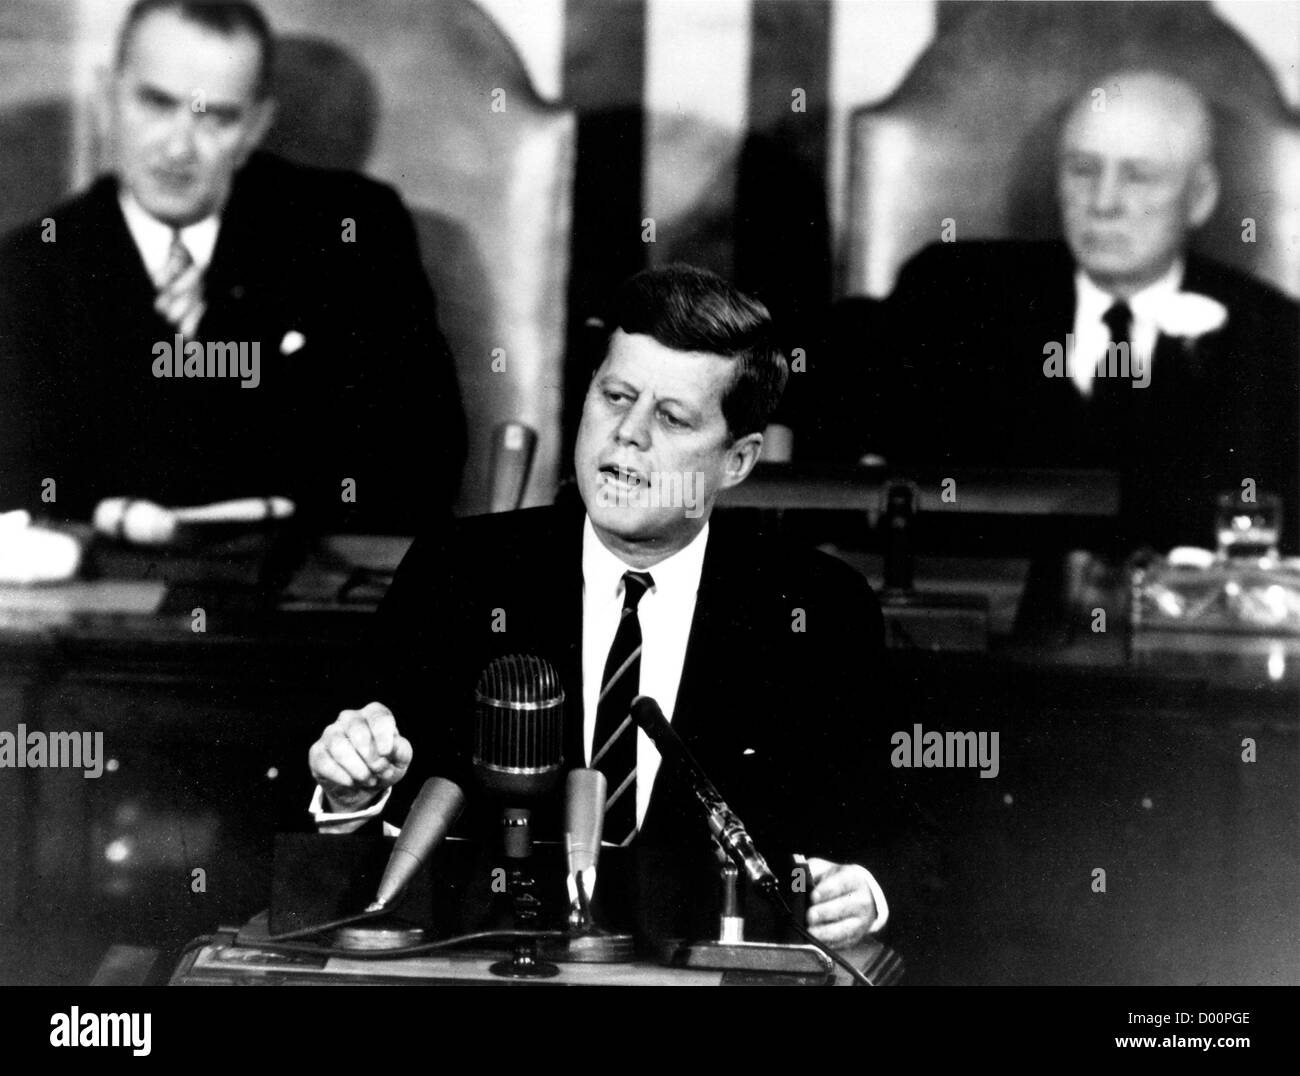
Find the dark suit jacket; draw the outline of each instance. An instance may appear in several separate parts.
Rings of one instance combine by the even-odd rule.
[[[882,815],[894,790],[888,759],[896,715],[890,713],[883,664],[883,627],[879,606],[862,576],[827,555],[794,549],[737,527],[735,519],[714,515],[673,726],[763,848],[776,848],[879,867],[892,822]],[[439,772],[473,790],[470,760],[474,686],[491,658],[510,653],[535,654],[554,664],[566,689],[566,764],[583,766],[581,649],[583,512],[570,508],[546,508],[463,520],[445,541],[417,543],[408,554],[382,607],[378,674],[365,695],[390,705],[415,751],[415,761],[386,814],[399,823],[423,778]],[[637,844],[708,850],[707,827],[688,788],[666,762],[659,772]],[[498,609],[504,612],[506,631],[492,630]],[[800,609],[805,631],[793,630]]]
[[[0,508],[26,506],[65,518],[86,518],[102,496],[131,495],[169,504],[194,504],[225,497],[286,492],[297,499],[304,517],[322,527],[379,526],[412,532],[430,507],[443,514],[454,493],[464,455],[464,424],[452,360],[437,324],[432,291],[423,270],[411,219],[393,189],[354,174],[308,169],[259,153],[237,175],[205,282],[207,309],[197,334],[203,341],[259,343],[261,385],[242,389],[238,379],[155,379],[154,345],[173,341],[175,330],[153,310],[154,289],[118,206],[116,181],[109,177],[50,213],[57,241],[44,243],[39,221],[14,231],[0,245]],[[44,477],[57,480],[55,505],[39,501]],[[282,355],[281,344],[290,332],[306,340],[300,351]],[[344,478],[356,479],[356,503],[341,499]],[[355,221],[355,242],[343,242],[344,219]]]
[[[1300,482],[1300,306],[1274,289],[1235,270],[1193,255],[1188,257],[1182,288],[1223,302],[1229,313],[1227,324],[1193,343],[1161,336],[1156,346],[1150,385],[1125,394],[1132,405],[1126,432],[1099,435],[1094,417],[1069,378],[1047,378],[1042,371],[1048,342],[1064,345],[1074,323],[1074,262],[1064,243],[990,242],[935,244],[907,263],[886,308],[883,332],[858,346],[876,357],[859,371],[856,398],[875,401],[866,424],[880,431],[874,445],[896,459],[913,462],[1036,467],[1102,467],[1120,470],[1124,485],[1124,539],[1131,542],[1212,544],[1213,497],[1219,491],[1239,489],[1245,477],[1282,495],[1288,507],[1287,545],[1296,548]]]

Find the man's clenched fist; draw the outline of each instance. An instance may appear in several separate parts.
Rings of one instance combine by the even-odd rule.
[[[359,710],[344,710],[309,749],[309,763],[312,775],[322,787],[332,810],[343,813],[362,810],[386,788],[399,782],[408,770],[412,757],[411,743],[399,734],[394,715],[382,703],[372,702]]]

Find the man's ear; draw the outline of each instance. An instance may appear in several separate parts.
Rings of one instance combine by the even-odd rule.
[[[101,66],[96,69],[94,77],[95,96],[91,113],[97,151],[101,159],[95,162],[97,169],[108,168],[114,155],[115,125],[113,120],[118,90],[117,70],[111,66]]]
[[[248,157],[262,142],[271,129],[277,115],[277,104],[273,98],[267,97],[254,104],[248,131],[245,137],[242,152],[241,165]]]
[[[1204,161],[1195,166],[1191,177],[1187,218],[1189,228],[1198,228],[1206,223],[1216,207],[1220,192],[1220,182],[1217,170],[1211,162]]]
[[[723,489],[734,487],[742,482],[748,477],[759,458],[763,442],[763,433],[755,432],[737,439],[728,449],[722,485]]]

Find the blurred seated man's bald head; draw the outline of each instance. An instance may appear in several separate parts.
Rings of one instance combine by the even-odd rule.
[[[1213,122],[1207,103],[1195,88],[1177,77],[1149,70],[1118,71],[1101,79],[1068,110],[1059,138],[1057,180],[1065,237],[1077,263],[1099,287],[1119,297],[1130,296],[1161,277],[1183,256],[1190,233],[1208,221],[1217,201],[1220,186],[1213,160]]]

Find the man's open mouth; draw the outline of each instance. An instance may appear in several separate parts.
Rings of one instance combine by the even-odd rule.
[[[615,481],[632,488],[637,488],[645,483],[645,478],[640,472],[632,470],[613,464],[606,464],[599,467],[599,473]]]

